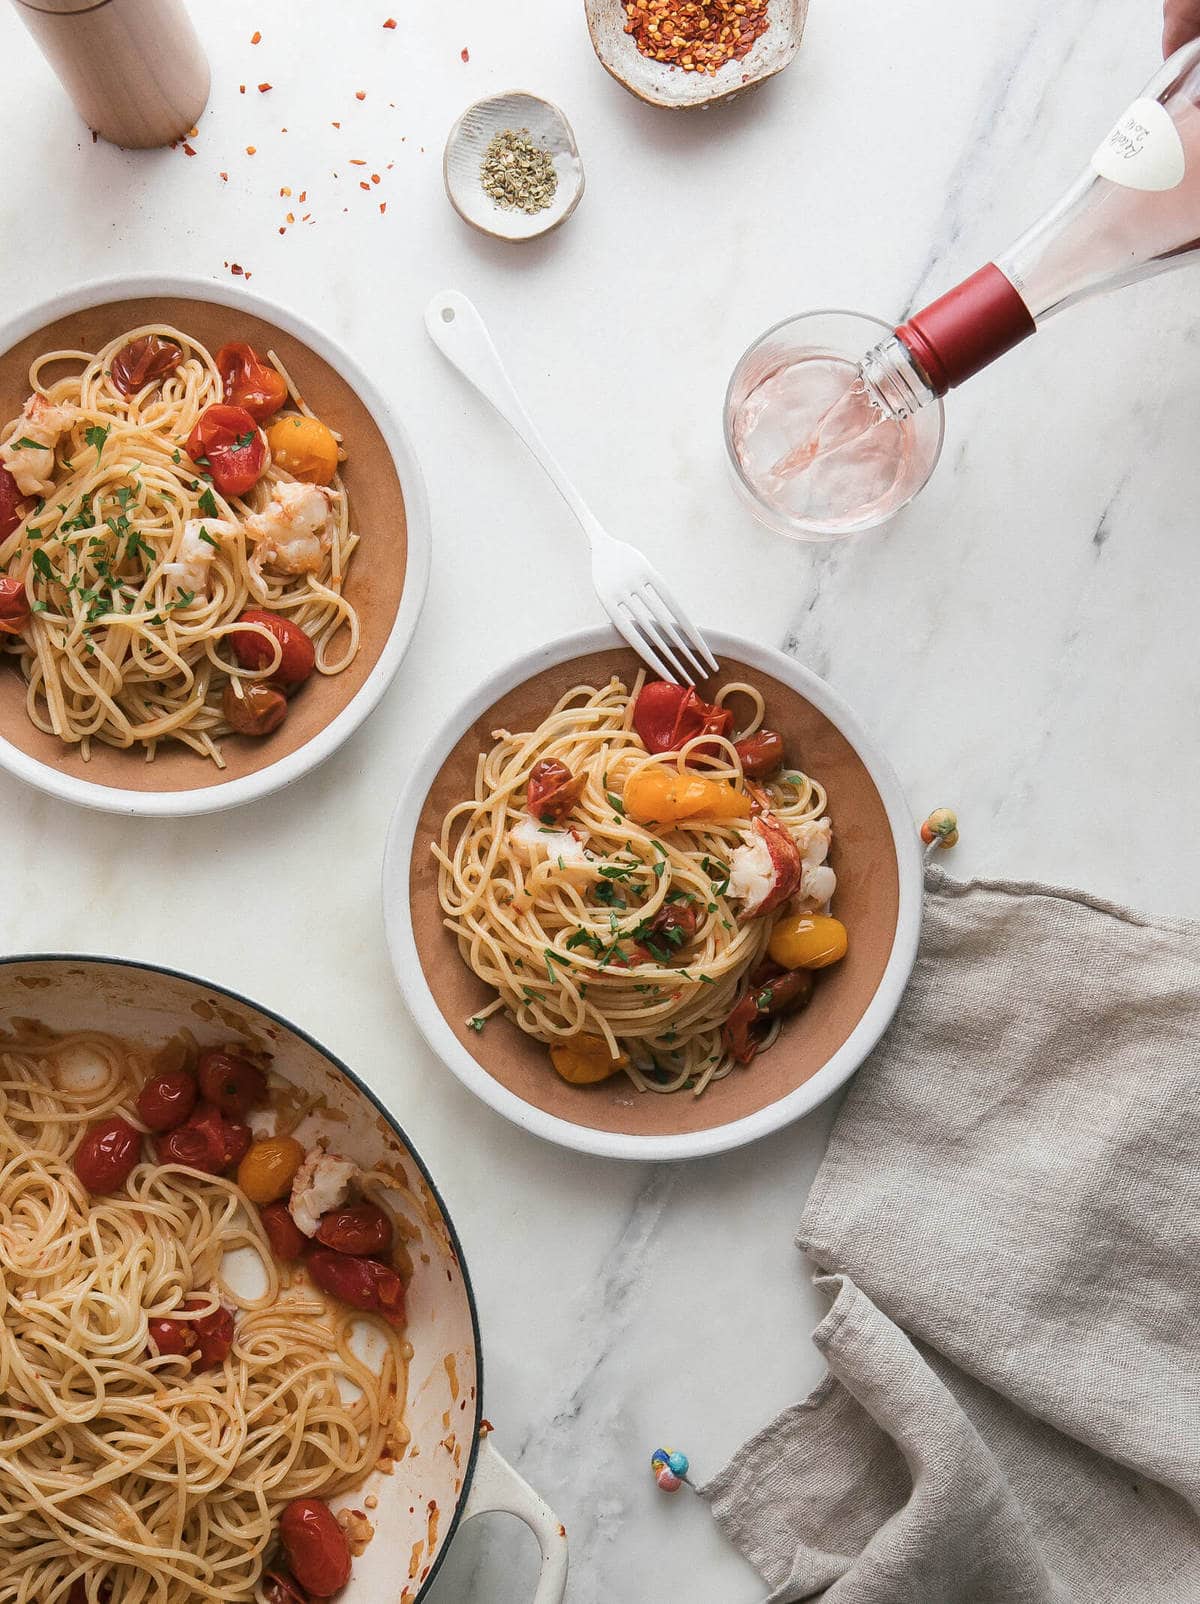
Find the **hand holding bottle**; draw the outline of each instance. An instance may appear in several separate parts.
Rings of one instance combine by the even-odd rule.
[[[1200,0],[1165,0],[1164,11],[1163,53],[1165,58],[1183,45],[1200,35]]]

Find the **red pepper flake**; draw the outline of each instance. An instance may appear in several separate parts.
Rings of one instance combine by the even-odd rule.
[[[334,121],[330,123],[334,128],[340,130],[341,126],[340,121]]]
[[[228,182],[228,173],[225,171],[220,171],[219,174],[220,179],[224,182]]]
[[[186,156],[191,157],[195,156],[197,153],[195,149],[190,144],[185,142],[182,147]]]
[[[351,165],[365,166],[367,165],[365,159],[353,158],[349,160]]]
[[[295,214],[290,211],[286,215],[286,220],[288,224],[293,224],[295,221]]]
[[[245,269],[237,262],[229,264],[232,276],[245,276]]]
[[[257,85],[258,93],[265,93],[270,91],[273,87],[270,82],[262,82]]]
[[[396,29],[397,25],[396,19],[389,17],[384,21],[383,26],[385,29],[392,30]]]
[[[304,222],[311,222],[312,220],[311,214],[305,214],[302,216],[301,221]]]
[[[98,143],[99,136],[97,130],[93,129],[91,131],[90,129],[92,142],[94,144]]]
[[[248,145],[245,149],[247,155],[252,156],[256,153],[256,147],[252,145]]]
[[[283,236],[286,232],[286,227],[280,226],[278,229],[278,233]]]
[[[246,84],[239,84],[239,93],[243,95],[246,93]]]
[[[387,201],[379,202],[379,208],[380,214],[386,213],[387,207]]]
[[[463,63],[468,63],[470,58],[469,54],[469,50],[465,45],[460,52],[461,59]]]
[[[302,190],[298,198],[301,203],[305,203],[307,196],[307,190]]]
[[[355,97],[358,101],[365,101],[366,97],[366,92],[361,90],[356,92]]]
[[[280,188],[279,194],[281,198],[290,198],[292,194],[291,188],[287,186],[284,186]]]
[[[250,42],[253,45],[258,45],[261,41],[262,35],[260,31],[256,30],[251,37]]]
[[[377,185],[381,183],[381,175],[377,173],[371,173],[371,182]]]
[[[369,183],[365,181],[360,181],[359,187],[363,190],[369,192],[370,187],[371,187]]]

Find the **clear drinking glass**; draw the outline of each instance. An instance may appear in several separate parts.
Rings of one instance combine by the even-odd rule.
[[[885,523],[921,490],[938,462],[944,434],[944,413],[940,398],[900,419],[880,413],[864,390],[853,391],[864,353],[892,333],[892,325],[864,313],[823,309],[788,319],[768,330],[743,355],[732,375],[725,398],[724,435],[735,484],[754,516],[772,530],[794,538],[815,541],[841,538]],[[814,456],[811,443],[820,438],[823,420],[833,412],[839,433]],[[854,427],[856,394],[861,394],[861,423]]]

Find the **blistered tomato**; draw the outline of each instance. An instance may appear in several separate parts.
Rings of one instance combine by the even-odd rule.
[[[266,433],[274,464],[300,481],[320,485],[329,484],[337,470],[339,457],[337,441],[330,430],[317,419],[299,415],[289,415],[274,422]]]
[[[734,744],[744,772],[748,778],[764,778],[773,774],[782,767],[785,757],[784,738],[777,732],[764,728]]]
[[[820,969],[838,962],[845,956],[848,945],[848,935],[845,927],[838,919],[825,915],[804,913],[783,917],[775,926],[768,945],[769,957],[784,969]]]
[[[526,802],[528,812],[542,824],[548,825],[560,822],[578,802],[586,783],[586,775],[573,776],[569,767],[557,759],[543,759],[533,765],[527,785]]]
[[[197,1075],[202,1095],[228,1116],[241,1117],[267,1100],[267,1078],[262,1069],[244,1057],[223,1049],[209,1049],[202,1053],[197,1062]]]
[[[728,737],[732,729],[732,710],[703,702],[694,689],[660,681],[650,681],[643,687],[634,706],[633,719],[634,728],[649,752],[656,753],[678,750],[689,740],[704,733]]]
[[[224,402],[244,410],[261,423],[275,414],[287,399],[287,386],[279,372],[268,363],[264,363],[252,346],[244,342],[231,342],[222,346],[216,354],[216,365],[222,380]]]
[[[301,1257],[307,1245],[308,1240],[296,1225],[285,1202],[275,1201],[260,1208],[260,1218],[273,1255],[281,1263],[293,1262]]]
[[[330,1597],[345,1585],[351,1574],[351,1556],[347,1536],[323,1499],[308,1497],[295,1500],[283,1510],[279,1524],[280,1540],[295,1578],[308,1593],[320,1598]]]
[[[207,466],[216,487],[224,496],[244,496],[260,478],[266,463],[266,446],[254,418],[244,408],[214,403],[201,414],[186,444],[187,455],[200,467]]]
[[[280,659],[271,675],[273,681],[287,689],[305,682],[315,669],[315,649],[311,639],[299,625],[281,615],[257,609],[248,609],[240,615],[239,623],[257,625],[275,637],[280,647]],[[229,633],[230,642],[240,667],[253,670],[268,669],[274,656],[269,641],[255,630],[234,628]]]
[[[391,1249],[393,1234],[392,1225],[386,1214],[375,1204],[361,1203],[329,1211],[321,1217],[316,1236],[321,1244],[338,1252],[355,1256],[378,1257],[386,1254]]]
[[[136,1105],[139,1118],[153,1133],[170,1131],[185,1121],[194,1109],[198,1095],[196,1081],[185,1069],[165,1071],[150,1077],[144,1084],[139,1094]]]
[[[607,1079],[628,1064],[628,1056],[622,1053],[614,1060],[605,1037],[590,1033],[580,1033],[574,1036],[552,1044],[549,1049],[552,1062],[558,1074],[571,1084],[580,1085],[594,1084]]]
[[[379,1314],[392,1325],[403,1325],[405,1300],[403,1283],[394,1270],[374,1259],[355,1257],[322,1247],[311,1250],[306,1261],[314,1284],[354,1308]]]
[[[75,1174],[91,1194],[104,1194],[114,1192],[124,1185],[141,1156],[142,1135],[127,1121],[119,1116],[111,1116],[91,1126],[76,1149],[73,1159]]]
[[[628,816],[640,823],[666,825],[701,816],[721,820],[749,817],[751,810],[750,798],[724,781],[712,780],[659,766],[649,766],[634,773],[626,783],[622,804]]]
[[[181,347],[177,343],[155,335],[145,335],[123,345],[110,361],[109,370],[115,388],[126,397],[132,397],[148,385],[160,380],[179,366],[183,355]]]
[[[235,733],[255,737],[262,737],[275,731],[286,719],[288,708],[286,697],[282,692],[262,683],[254,682],[244,683],[238,692],[232,680],[226,684],[222,698],[222,709],[227,722]]]
[[[226,1119],[214,1104],[202,1101],[184,1123],[156,1140],[156,1152],[159,1162],[179,1164],[211,1174],[222,1174],[239,1163],[250,1147],[252,1136],[248,1127],[242,1123]]]
[[[12,575],[0,574],[0,634],[15,635],[21,633],[28,623],[31,615],[31,609],[25,585],[23,581]]]
[[[239,1187],[253,1203],[265,1205],[283,1197],[290,1191],[294,1177],[305,1159],[305,1148],[294,1138],[285,1136],[262,1139],[253,1144],[239,1165],[237,1179]]]
[[[25,514],[26,499],[22,495],[11,472],[5,467],[0,466],[0,541],[2,541],[18,527]]]

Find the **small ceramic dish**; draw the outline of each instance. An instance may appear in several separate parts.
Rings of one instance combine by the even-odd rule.
[[[164,743],[150,764],[141,748],[119,749],[94,742],[90,758],[33,725],[26,712],[26,687],[13,658],[0,663],[0,766],[50,795],[88,807],[132,815],[181,816],[218,811],[256,799],[293,782],[323,761],[354,732],[377,704],[400,664],[416,626],[426,588],[430,556],[429,516],[423,479],[412,446],[382,392],[334,341],[298,317],[241,289],[191,277],[117,278],[67,292],[11,321],[0,332],[0,419],[16,416],[29,392],[29,367],[38,354],[58,350],[94,351],[122,331],[157,321],[173,324],[215,350],[229,339],[276,351],[312,409],[345,437],[349,457],[343,469],[353,525],[363,541],[347,572],[345,593],[360,615],[361,647],[351,666],[336,676],[313,676],[277,732],[264,738],[222,737],[223,770],[179,743]]]
[[[482,1513],[503,1510],[531,1526],[542,1554],[537,1604],[560,1604],[566,1585],[567,1541],[558,1518],[493,1448],[483,1416],[481,1341],[474,1293],[457,1234],[428,1170],[389,1108],[344,1064],[285,1019],[222,987],[158,966],[98,956],[42,955],[0,958],[0,1040],[19,1024],[59,1034],[96,1030],[156,1050],[186,1029],[200,1047],[243,1041],[270,1055],[273,1072],[292,1084],[312,1109],[298,1131],[307,1144],[325,1135],[331,1148],[365,1167],[386,1169],[395,1177],[405,1218],[414,1234],[409,1240],[413,1269],[406,1295],[406,1337],[411,1345],[405,1417],[412,1440],[391,1465],[374,1471],[363,1488],[377,1533],[355,1563],[340,1604],[417,1604],[428,1597],[450,1541],[462,1522]],[[338,1502],[358,1504],[358,1492]]]
[[[838,887],[833,909],[850,930],[850,955],[821,979],[809,1007],[788,1024],[771,1050],[707,1088],[703,1095],[639,1093],[620,1075],[594,1086],[569,1085],[554,1072],[545,1048],[499,1012],[477,1033],[466,1022],[495,995],[462,961],[455,936],[443,926],[432,846],[448,808],[472,792],[477,760],[497,728],[532,730],[571,686],[604,683],[615,673],[631,685],[640,662],[609,627],[573,634],[523,656],[488,680],[462,704],[418,763],[391,822],[383,875],[384,913],[393,966],[407,1003],[430,1045],[472,1092],[515,1123],[565,1147],[620,1158],[668,1161],[737,1147],[780,1128],[814,1108],[850,1077],[878,1040],[898,1005],[915,959],[921,917],[923,877],[918,835],[897,778],[881,752],[837,694],[818,677],[777,651],[710,629],[704,634],[721,662],[720,682],[748,681],[764,694],[770,726],[782,732],[789,754],[828,789]]]
[[[495,238],[517,241],[538,237],[561,225],[575,210],[585,188],[584,170],[571,125],[557,105],[522,91],[509,91],[478,101],[467,108],[452,127],[446,143],[442,167],[447,195],[459,216],[476,229]],[[491,139],[508,130],[527,130],[533,142],[550,153],[558,182],[551,205],[533,214],[499,205],[483,188],[481,169]]]
[[[585,10],[593,46],[602,65],[624,88],[646,103],[671,109],[690,109],[726,101],[782,71],[794,57],[801,43],[809,0],[768,0],[769,26],[742,60],[731,61],[712,73],[685,70],[643,55],[632,36],[624,32],[628,18],[621,0],[585,0]]]

